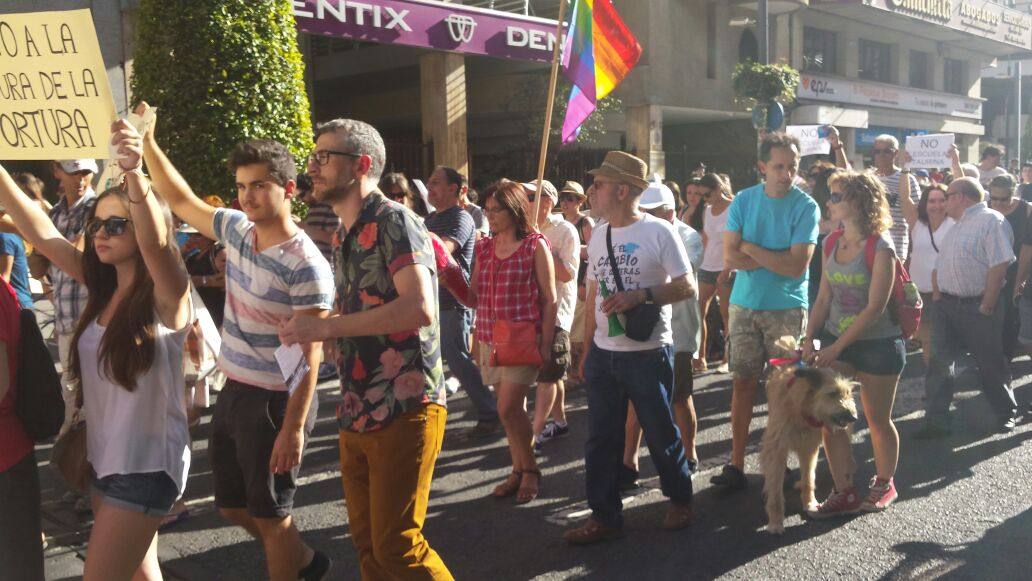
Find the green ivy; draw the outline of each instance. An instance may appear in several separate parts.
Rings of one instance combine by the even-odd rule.
[[[795,92],[799,82],[799,72],[787,64],[774,64],[764,65],[750,60],[736,65],[732,76],[733,84],[732,88],[738,100],[754,105],[758,103],[769,103],[774,101],[789,102],[795,99]]]
[[[303,76],[304,66],[298,47],[295,23],[290,0],[141,0],[131,86],[135,100],[144,100],[158,108],[158,141],[198,195],[217,194],[228,200],[235,196],[233,179],[226,167],[227,154],[240,141],[258,138],[278,140],[289,148],[301,168],[313,146],[309,104]]]

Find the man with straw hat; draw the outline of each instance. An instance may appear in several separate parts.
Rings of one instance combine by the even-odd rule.
[[[670,395],[673,390],[673,367],[671,305],[695,296],[688,256],[671,224],[639,211],[639,201],[648,184],[646,163],[633,155],[613,150],[607,154],[601,166],[590,172],[595,178],[593,203],[608,223],[599,227],[589,244],[586,312],[595,314],[585,320],[585,343],[590,344],[581,363],[588,397],[589,434],[586,445],[586,492],[592,515],[582,526],[567,531],[563,537],[572,544],[588,544],[622,537],[622,506],[618,486],[622,455],[622,436],[627,414],[627,401],[634,405],[660,479],[662,491],[672,501],[661,526],[669,531],[686,527],[693,520],[691,479],[679,431],[672,419]]]

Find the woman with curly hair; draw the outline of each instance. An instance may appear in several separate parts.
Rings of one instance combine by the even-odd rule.
[[[906,356],[900,328],[887,310],[897,263],[894,246],[888,231],[892,223],[884,187],[872,173],[841,172],[832,175],[828,202],[829,218],[844,226],[825,238],[823,252],[823,274],[816,302],[813,307],[803,345],[803,358],[819,366],[833,366],[840,372],[856,379],[860,386],[860,396],[871,434],[876,471],[865,500],[861,500],[853,483],[856,464],[852,454],[849,431],[823,429],[824,446],[835,486],[829,497],[818,507],[808,511],[812,517],[823,518],[863,511],[881,511],[898,497],[893,480],[898,461],[899,436],[890,416],[899,378],[905,364]],[[814,339],[821,340],[820,350],[815,350]]]

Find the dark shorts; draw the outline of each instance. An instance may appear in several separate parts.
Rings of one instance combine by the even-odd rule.
[[[215,503],[221,509],[247,509],[249,515],[258,518],[283,518],[291,513],[300,465],[287,473],[273,474],[269,469],[269,463],[275,442],[285,417],[289,395],[286,391],[272,391],[230,380],[218,396],[212,420],[212,432],[209,442],[209,455],[213,474]],[[306,447],[315,422],[318,405],[317,395],[313,397],[304,428],[304,443]]]
[[[699,283],[703,284],[716,285],[717,281],[720,271],[715,271],[701,270],[701,268],[698,272],[698,279]]]
[[[547,361],[542,369],[538,374],[537,381],[543,383],[554,383],[564,379],[569,368],[570,364],[570,336],[568,332],[556,327],[551,353],[551,359]]]
[[[173,479],[166,472],[149,472],[145,473],[114,474],[99,478],[93,476],[92,489],[101,496],[104,503],[152,516],[166,516],[180,496],[180,493]]]
[[[682,352],[674,352],[674,380],[673,397],[674,401],[682,401],[693,395],[694,386],[693,365],[693,360],[692,353]]]
[[[855,341],[844,349],[837,360],[852,366],[856,371],[872,375],[889,376],[899,376],[906,364],[906,349],[901,337],[890,338],[859,340]],[[836,341],[837,337],[823,330],[818,337],[821,342],[822,348],[831,345]]]

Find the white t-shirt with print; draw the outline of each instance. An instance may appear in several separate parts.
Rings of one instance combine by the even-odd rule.
[[[690,273],[691,269],[685,248],[670,223],[646,214],[642,219],[627,226],[612,229],[612,239],[613,249],[625,290],[636,290],[640,288],[652,288],[667,283],[672,279]],[[649,350],[673,343],[671,325],[672,305],[662,305],[660,319],[649,340],[645,342],[634,341],[623,335],[609,337],[608,316],[601,311],[601,282],[605,283],[611,294],[617,292],[608,256],[606,235],[609,225],[605,224],[595,228],[588,247],[588,279],[597,282],[595,300],[595,314],[596,328],[594,338],[595,345],[602,349],[623,352]],[[626,325],[626,317],[619,315],[621,323]]]

